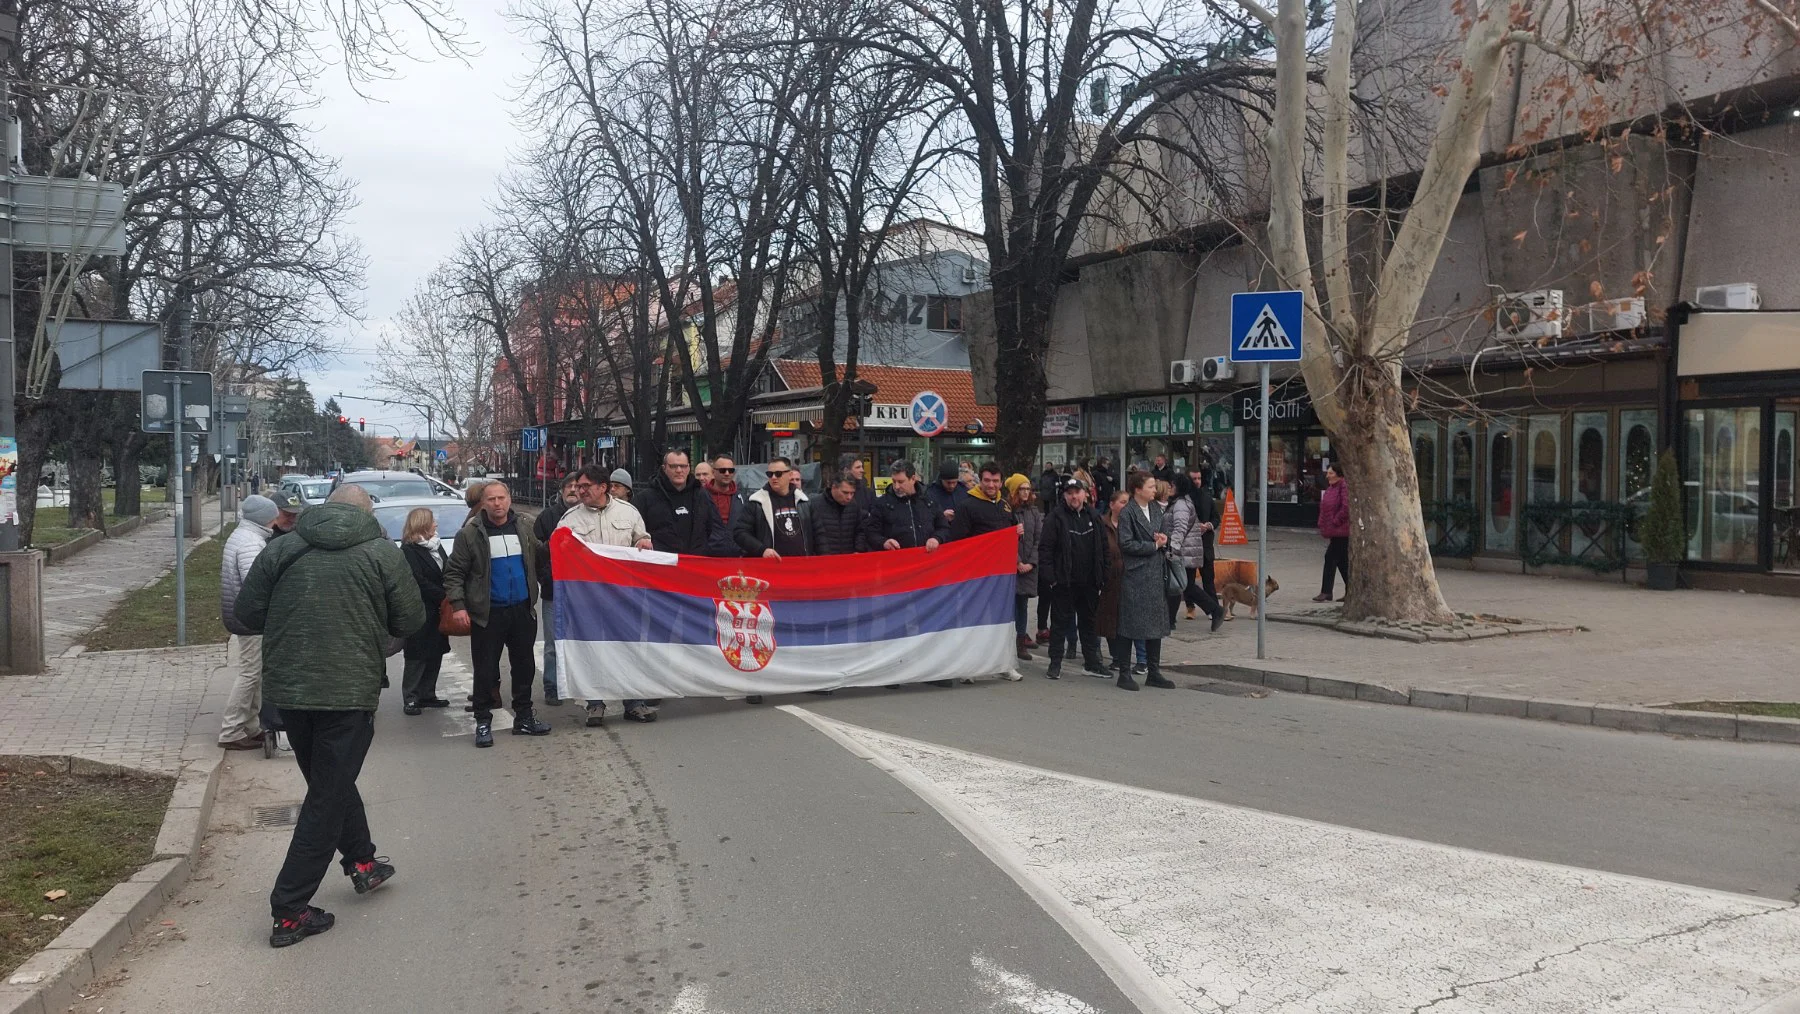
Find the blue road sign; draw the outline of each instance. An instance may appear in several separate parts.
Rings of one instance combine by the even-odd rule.
[[[1301,360],[1304,299],[1302,291],[1236,293],[1232,296],[1230,359],[1234,362],[1292,362]]]
[[[441,461],[447,461],[448,457],[447,450],[441,448],[436,450],[435,455],[436,460]]]
[[[909,407],[909,416],[914,432],[921,436],[930,437],[940,434],[948,427],[948,403],[935,391],[926,390],[918,393],[912,400]]]
[[[544,432],[543,428],[525,428],[520,431],[520,451],[525,452],[535,452],[542,450]]]

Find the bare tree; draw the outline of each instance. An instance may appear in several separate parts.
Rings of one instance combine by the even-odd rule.
[[[455,291],[448,270],[441,267],[423,282],[394,317],[393,330],[382,335],[378,345],[379,363],[373,378],[378,385],[402,399],[430,407],[444,434],[465,449],[493,441],[489,408],[494,365],[500,356],[500,346],[494,335]]]

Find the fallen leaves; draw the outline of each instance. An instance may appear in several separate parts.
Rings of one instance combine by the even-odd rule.
[[[56,901],[68,897],[69,891],[60,888],[47,891],[44,895],[45,899],[51,901]]]

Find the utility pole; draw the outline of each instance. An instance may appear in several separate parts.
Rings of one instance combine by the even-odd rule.
[[[0,0],[0,158],[6,162],[0,174],[0,443],[10,443],[14,457],[12,465],[17,468],[16,373],[17,354],[14,331],[13,232],[12,166],[11,159],[14,108],[13,101],[12,71],[16,63],[18,38],[18,0]],[[0,552],[15,552],[21,549],[21,533],[15,500],[13,509],[0,518]],[[28,485],[23,477],[14,475],[15,490],[36,489],[35,478]]]

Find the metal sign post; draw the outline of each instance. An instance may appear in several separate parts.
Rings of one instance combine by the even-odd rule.
[[[169,478],[172,501],[174,505],[176,600],[176,646],[185,646],[186,620],[185,581],[185,528],[183,486],[186,458],[181,421],[183,412],[183,389],[188,382],[182,378],[172,378],[173,420],[172,437],[176,461]]]
[[[1256,587],[1257,605],[1257,659],[1265,659],[1268,501],[1268,466],[1270,431],[1270,362],[1298,362],[1302,355],[1302,328],[1304,309],[1304,292],[1292,291],[1236,293],[1231,298],[1230,360],[1259,363],[1260,406],[1258,411],[1260,456],[1258,488],[1259,509]]]
[[[184,501],[183,476],[188,461],[184,423],[190,414],[194,417],[194,431],[202,437],[212,428],[213,396],[212,374],[206,372],[146,370],[142,373],[141,428],[144,433],[170,434],[174,453],[168,483],[174,513],[176,550],[175,561],[177,646],[185,646],[186,629],[185,570],[186,513]]]

